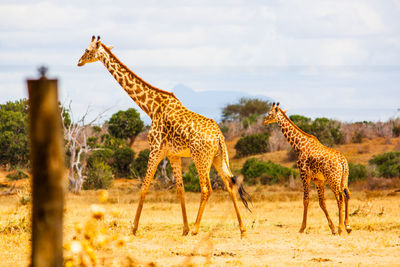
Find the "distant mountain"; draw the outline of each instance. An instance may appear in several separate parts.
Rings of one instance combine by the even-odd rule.
[[[228,104],[232,104],[237,103],[239,99],[243,97],[252,98],[258,98],[263,100],[272,101],[272,99],[262,95],[253,95],[245,92],[231,91],[205,91],[197,92],[189,87],[182,84],[178,84],[171,90],[175,95],[181,102],[185,106],[191,110],[206,117],[211,118],[217,121],[218,123],[221,119],[222,108]]]

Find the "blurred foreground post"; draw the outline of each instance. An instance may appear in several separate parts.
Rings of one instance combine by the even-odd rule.
[[[43,76],[37,80],[27,80],[29,96],[30,112],[30,134],[32,177],[32,245],[31,266],[35,267],[50,266],[63,266],[62,235],[62,227],[63,205],[64,195],[62,181],[64,165],[64,155],[62,143],[61,126],[61,118],[58,104],[57,81],[48,79],[45,76],[46,69],[43,67],[39,70]]]

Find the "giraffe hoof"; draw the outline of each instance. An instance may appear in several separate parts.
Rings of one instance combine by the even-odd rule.
[[[241,239],[246,238],[247,234],[246,235],[246,231],[242,231],[244,232],[241,232]]]
[[[299,231],[299,233],[304,233],[305,228],[301,228]]]
[[[133,235],[136,235],[137,228],[133,228],[132,231]]]
[[[182,234],[183,236],[187,236],[189,232],[189,231],[188,227],[187,229],[183,229],[183,233]]]
[[[193,236],[197,235],[198,232],[196,231],[192,231],[191,234]]]
[[[338,230],[338,234],[341,235],[343,231],[340,227]]]
[[[347,228],[346,229],[346,230],[349,235],[352,231],[353,230],[349,227]]]

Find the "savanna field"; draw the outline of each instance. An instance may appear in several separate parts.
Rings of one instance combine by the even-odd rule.
[[[400,187],[398,179],[391,179],[391,185],[378,190],[371,190],[374,179],[351,184],[352,196],[350,202],[350,224],[353,230],[351,234],[331,235],[325,216],[319,206],[316,191],[312,186],[307,228],[304,234],[297,233],[301,224],[303,209],[301,184],[297,179],[290,188],[285,185],[266,185],[246,186],[253,199],[250,213],[240,204],[247,231],[247,238],[241,239],[233,206],[227,192],[220,190],[214,191],[207,204],[198,236],[182,236],[182,223],[181,208],[174,189],[160,189],[156,184],[151,187],[146,197],[137,235],[130,234],[138,200],[140,181],[121,179],[116,181],[110,190],[84,190],[78,195],[67,193],[64,214],[64,253],[66,266],[77,266],[81,263],[87,266],[147,266],[211,265],[222,266],[284,266],[288,265],[315,266],[323,265],[330,266],[340,265],[349,266],[400,266],[400,192],[396,192]],[[15,194],[0,196],[0,250],[1,266],[28,266],[30,251],[30,220],[29,181],[25,179],[16,182]],[[394,137],[388,145],[383,138],[378,138],[361,143],[336,146],[351,162],[364,163],[374,155],[388,151],[393,151],[400,140]],[[200,193],[186,192],[186,199],[189,224],[193,227],[199,204]],[[292,166],[293,162],[288,161],[284,150],[256,156],[266,160],[270,159],[282,165]],[[327,208],[333,221],[337,227],[337,204],[330,189],[326,189]],[[5,192],[12,183],[5,179],[6,172],[1,172],[0,177]],[[241,165],[244,159],[231,158],[232,168]],[[146,148],[146,140],[137,140],[137,148]],[[227,143],[230,154],[234,155],[232,141]]]

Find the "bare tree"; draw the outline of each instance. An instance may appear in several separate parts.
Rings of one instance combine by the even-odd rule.
[[[159,165],[160,171],[161,171],[160,178],[165,187],[171,186],[170,185],[175,183],[175,179],[174,178],[173,173],[171,173],[171,177],[168,176],[167,167],[167,166],[169,162],[167,159],[168,158],[164,158]]]
[[[69,182],[69,190],[75,193],[79,193],[85,178],[83,175],[83,171],[86,166],[86,157],[90,152],[95,150],[99,150],[101,148],[93,148],[87,144],[88,134],[94,124],[100,120],[108,110],[104,111],[97,116],[91,121],[89,123],[85,123],[85,119],[86,119],[89,113],[89,107],[85,113],[76,123],[72,122],[67,125],[65,116],[62,115],[67,111],[64,107],[62,107],[61,114],[62,119],[62,123],[64,130],[64,138],[66,141],[66,151],[68,151],[70,155],[69,162],[69,174],[68,178]],[[70,106],[71,102],[68,109],[71,110]]]

